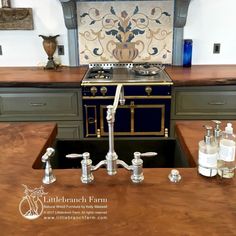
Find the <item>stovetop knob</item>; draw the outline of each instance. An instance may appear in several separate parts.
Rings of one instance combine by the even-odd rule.
[[[100,88],[100,92],[101,92],[104,97],[107,92],[107,87],[104,86]]]
[[[150,96],[152,91],[152,87],[148,86],[145,87],[145,92],[146,92],[148,96]]]
[[[97,92],[97,88],[94,86],[90,88],[90,92],[91,92],[93,96],[95,96]]]

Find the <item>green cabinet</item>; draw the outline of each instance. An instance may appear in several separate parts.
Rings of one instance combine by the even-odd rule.
[[[0,88],[0,121],[14,121],[21,122],[28,121],[33,122],[52,121],[58,123],[58,138],[67,139],[74,139],[81,138],[83,133],[82,126],[82,118],[81,91],[80,89],[56,88],[24,88],[13,87],[9,88]]]
[[[225,85],[223,86],[198,86],[178,87],[174,87],[172,93],[173,100],[172,101],[171,115],[172,131],[174,125],[177,120],[209,120],[214,119],[225,120],[236,119],[236,86],[230,85]]]

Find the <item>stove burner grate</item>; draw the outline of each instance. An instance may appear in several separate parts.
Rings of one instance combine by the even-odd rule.
[[[89,79],[109,79],[107,80],[111,79],[112,75],[112,68],[106,69],[107,68],[102,68],[98,67],[100,68],[91,68],[89,71],[89,73],[87,77]]]

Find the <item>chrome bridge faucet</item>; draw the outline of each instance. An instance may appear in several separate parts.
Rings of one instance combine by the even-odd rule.
[[[106,118],[108,123],[109,143],[109,150],[104,160],[101,161],[95,166],[92,165],[92,161],[90,158],[90,153],[86,152],[82,154],[69,154],[65,156],[68,158],[84,158],[81,162],[82,170],[82,174],[81,179],[82,183],[91,183],[94,179],[92,172],[98,170],[101,166],[106,166],[107,171],[108,175],[114,175],[117,173],[117,169],[119,165],[123,167],[129,171],[132,171],[131,180],[135,183],[139,183],[144,180],[143,169],[143,161],[140,157],[156,156],[158,153],[152,152],[143,153],[137,152],[134,153],[134,158],[131,165],[126,164],[123,160],[119,160],[114,148],[114,131],[115,115],[119,100],[121,105],[124,105],[125,101],[124,94],[124,89],[122,84],[118,84],[116,90],[115,98],[113,104],[107,106],[107,114]]]

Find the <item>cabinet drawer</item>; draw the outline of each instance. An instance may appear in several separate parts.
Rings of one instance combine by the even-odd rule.
[[[47,90],[40,92],[34,91],[13,93],[7,92],[1,92],[0,97],[0,117],[2,118],[6,117],[18,120],[27,118],[32,119],[38,119],[42,120],[47,119],[57,119],[64,120],[69,118],[78,117],[80,116],[79,107],[79,95],[77,91],[60,91]]]
[[[181,91],[177,91],[175,95],[175,108],[174,115],[179,116],[236,116],[236,91]]]

